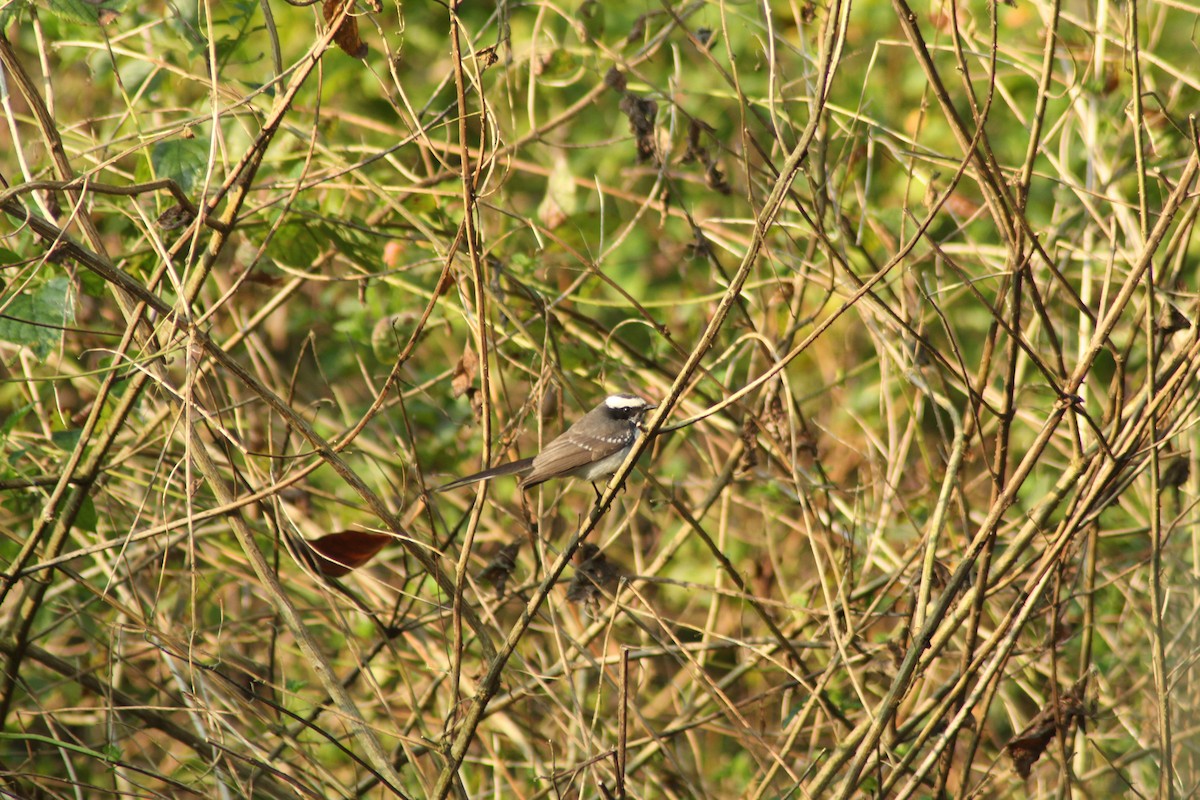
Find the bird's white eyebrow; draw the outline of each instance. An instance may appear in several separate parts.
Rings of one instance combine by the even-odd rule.
[[[605,403],[609,408],[617,409],[624,408],[634,408],[644,406],[645,402],[642,398],[636,397],[617,395],[612,395],[606,398]]]

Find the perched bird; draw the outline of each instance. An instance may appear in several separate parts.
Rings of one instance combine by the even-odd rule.
[[[620,467],[635,441],[644,415],[657,406],[633,394],[612,394],[549,443],[536,456],[499,465],[452,481],[440,487],[436,491],[444,491],[501,476],[516,474],[523,476],[518,488],[526,490],[551,479],[563,477],[579,477],[592,482],[609,477]]]

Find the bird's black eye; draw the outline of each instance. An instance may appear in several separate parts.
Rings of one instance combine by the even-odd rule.
[[[637,419],[647,411],[647,404],[635,396],[611,396],[604,405],[608,417],[613,420],[622,421]]]

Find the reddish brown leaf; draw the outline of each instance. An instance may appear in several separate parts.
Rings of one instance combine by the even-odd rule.
[[[1019,775],[1023,778],[1028,778],[1032,766],[1041,756],[1061,728],[1065,736],[1069,735],[1071,726],[1080,723],[1087,718],[1089,711],[1086,696],[1088,677],[1081,678],[1067,693],[1060,695],[1057,707],[1049,706],[1041,710],[1018,735],[1012,738],[1005,746]]]
[[[446,270],[439,283],[435,293],[440,297],[447,294],[457,285],[453,274],[453,270]]]
[[[323,10],[326,23],[331,24],[341,13],[343,7],[350,7],[334,34],[334,42],[345,52],[349,55],[356,58],[363,58],[367,53],[367,46],[360,37],[358,28],[357,19],[353,14],[353,0],[324,0]]]
[[[1033,734],[1012,739],[1006,746],[1017,772],[1023,779],[1029,777],[1032,765],[1039,759],[1054,736],[1055,728],[1051,726],[1040,726]]]
[[[389,535],[353,530],[330,533],[307,543],[313,552],[315,564],[322,575],[335,578],[344,576],[351,571],[368,563],[391,539]]]

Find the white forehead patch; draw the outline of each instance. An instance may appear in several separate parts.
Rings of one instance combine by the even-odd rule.
[[[612,409],[623,409],[642,408],[646,406],[648,402],[637,396],[622,394],[609,395],[605,400],[605,405]]]

